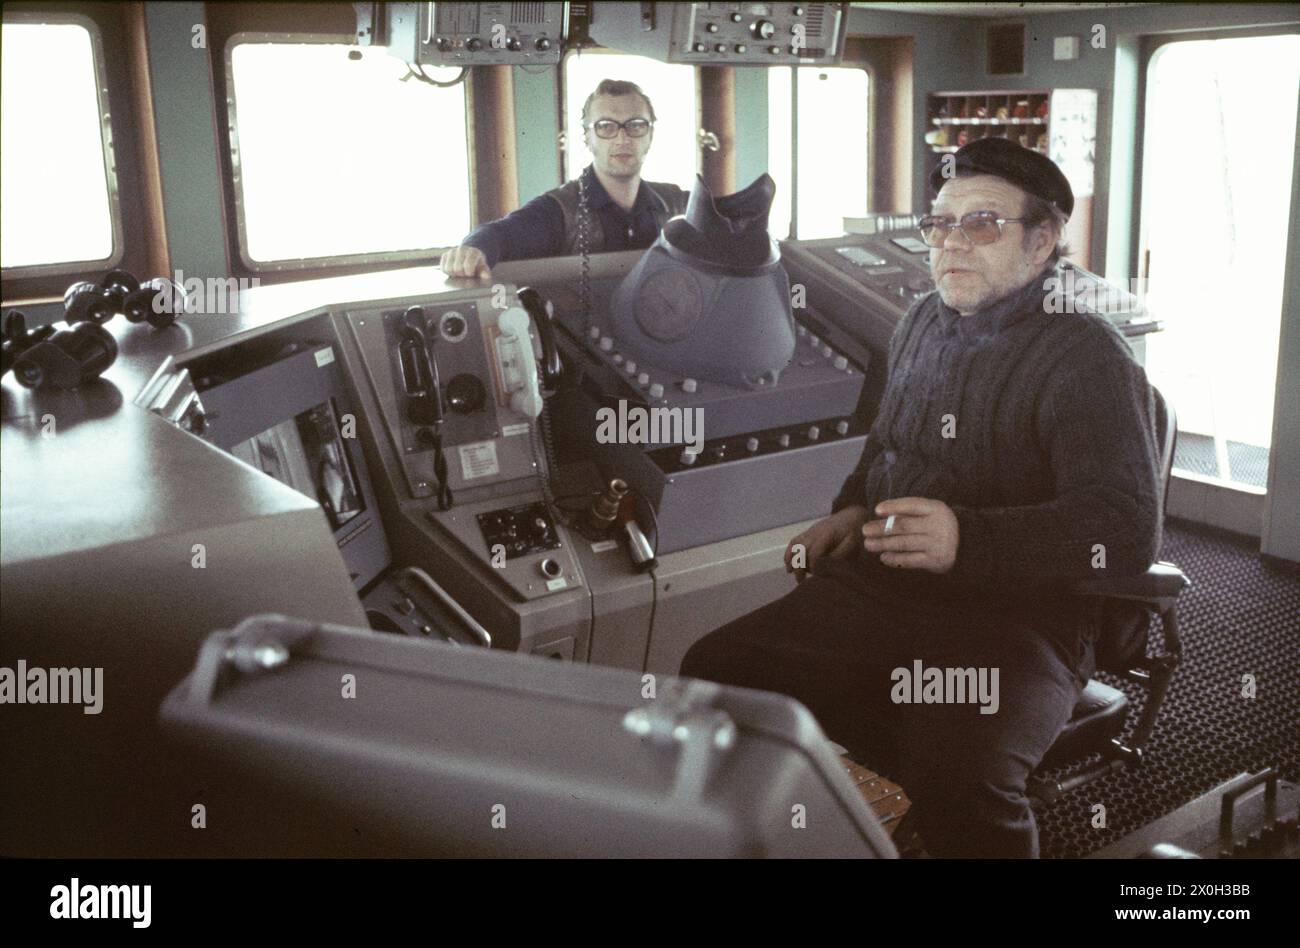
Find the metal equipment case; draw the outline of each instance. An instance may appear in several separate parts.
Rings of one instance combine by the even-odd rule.
[[[548,661],[537,657],[427,642],[273,616],[259,616],[207,638],[193,672],[171,692],[161,710],[165,730],[222,765],[313,801],[318,824],[337,837],[316,840],[315,851],[356,852],[355,839],[368,840],[367,854],[545,857],[867,857],[896,855],[894,848],[806,708],[778,695],[696,681]]]

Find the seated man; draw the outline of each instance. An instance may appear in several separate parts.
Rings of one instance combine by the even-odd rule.
[[[1161,539],[1153,393],[1120,334],[1102,316],[1059,306],[1059,234],[1074,205],[1069,183],[1049,158],[1005,140],[986,138],[957,151],[953,177],[933,176],[939,197],[921,225],[938,291],[918,301],[900,322],[890,344],[887,387],[861,459],[832,505],[833,513],[793,539],[785,561],[800,583],[787,596],[706,636],[687,653],[681,674],[789,694],[810,708],[831,738],[860,754],[907,789],[927,851],[936,856],[1037,856],[1037,828],[1025,794],[1027,779],[1067,721],[1092,670],[1098,618],[1092,601],[1064,592],[1070,580],[1141,572],[1153,561]]]
[[[666,220],[685,211],[689,194],[673,184],[641,181],[641,169],[653,140],[654,108],[635,83],[605,79],[587,99],[582,110],[584,140],[594,160],[577,179],[532,200],[504,218],[478,227],[460,246],[443,253],[440,264],[448,276],[490,276],[490,267],[499,262],[580,253],[580,197],[584,189],[588,211],[586,218],[586,248],[593,253],[647,248],[656,240]]]

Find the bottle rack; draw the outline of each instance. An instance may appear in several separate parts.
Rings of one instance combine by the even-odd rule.
[[[929,151],[935,154],[951,153],[971,141],[989,137],[1005,138],[1048,154],[1051,90],[1027,90],[1022,91],[966,92],[935,93],[928,96],[925,140]]]

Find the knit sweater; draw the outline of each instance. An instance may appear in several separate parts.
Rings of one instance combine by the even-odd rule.
[[[1105,317],[1088,312],[1060,313],[1050,303],[1051,277],[1063,274],[1048,268],[1026,285],[972,315],[962,316],[944,304],[936,291],[918,301],[901,320],[890,343],[887,387],[860,461],[834,501],[834,511],[859,503],[871,510],[884,499],[915,496],[942,500],[953,509],[960,528],[955,566],[945,575],[882,566],[878,555],[862,554],[854,570],[860,577],[908,596],[966,599],[977,595],[1035,599],[1073,579],[1141,573],[1153,562],[1160,543],[1160,493],[1152,391],[1123,338]]]

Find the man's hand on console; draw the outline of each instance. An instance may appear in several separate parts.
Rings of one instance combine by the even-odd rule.
[[[462,245],[448,250],[441,255],[440,262],[441,269],[448,277],[475,277],[479,276],[490,279],[491,273],[485,256],[482,251],[472,246]]]
[[[830,516],[820,520],[792,539],[785,552],[784,560],[787,572],[793,572],[798,583],[802,582],[818,561],[824,557],[839,559],[851,556],[857,548],[857,539],[860,530],[871,514],[865,506],[856,505],[845,508]]]
[[[922,497],[904,497],[881,502],[875,509],[878,519],[870,520],[861,527],[864,548],[871,553],[879,553],[883,565],[911,569],[921,569],[940,574],[950,572],[955,562],[959,540],[959,526],[956,516],[950,507],[941,501]]]

